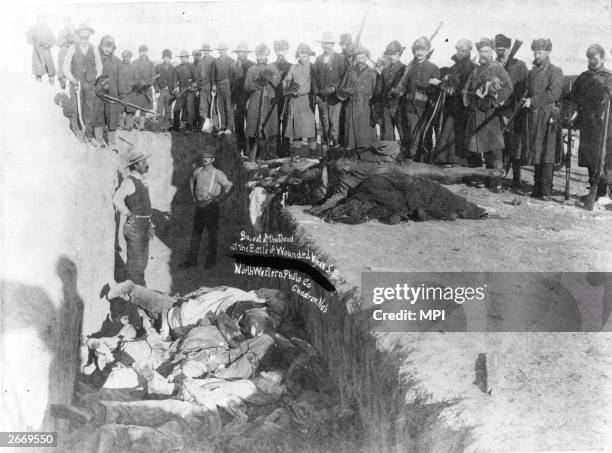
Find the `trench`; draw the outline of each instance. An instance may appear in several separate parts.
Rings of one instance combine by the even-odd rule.
[[[237,274],[230,246],[245,233],[253,235],[248,213],[247,174],[232,137],[213,138],[200,134],[189,136],[172,134],[170,149],[166,140],[160,141],[157,135],[147,134],[147,143],[153,153],[152,166],[159,164],[169,168],[159,168],[155,170],[172,176],[164,178],[150,178],[153,192],[174,193],[170,205],[170,215],[158,211],[154,219],[159,238],[170,249],[169,266],[160,260],[150,260],[150,274],[169,273],[170,283],[166,283],[169,293],[184,293],[205,285],[229,285],[247,290],[265,287],[279,289],[290,295],[290,305],[295,324],[303,326],[308,341],[315,346],[327,366],[332,392],[339,406],[352,409],[356,415],[351,426],[342,426],[343,432],[328,433],[329,437],[309,445],[304,451],[346,451],[378,452],[457,451],[462,450],[468,438],[467,430],[453,430],[437,422],[440,411],[452,403],[431,402],[426,394],[414,389],[412,378],[401,368],[408,354],[407,350],[398,346],[398,342],[371,332],[360,314],[361,301],[358,288],[343,281],[341,277],[336,280],[336,291],[330,292],[314,282],[309,292],[312,297],[327,301],[325,310],[293,292],[295,281],[287,278],[246,277]],[[191,199],[185,188],[198,152],[204,145],[210,143],[217,148],[216,166],[224,172],[235,185],[234,193],[222,208],[219,238],[219,258],[217,266],[209,271],[176,269],[186,254],[191,225]],[[308,236],[288,211],[284,209],[278,232],[285,237],[294,237],[297,248],[308,249],[322,261],[333,265],[333,258],[318,246],[316,239]],[[300,450],[294,444],[289,451]],[[150,286],[157,288],[152,280]],[[403,333],[408,336],[417,334]]]
[[[351,415],[340,423],[330,421],[326,429],[292,438],[282,444],[272,444],[273,451],[378,452],[462,451],[469,441],[469,432],[461,428],[451,428],[439,420],[441,412],[453,403],[433,399],[419,387],[406,366],[413,346],[405,346],[406,337],[417,334],[403,333],[403,340],[391,335],[372,333],[361,315],[360,289],[342,280],[342,268],[331,293],[314,282],[309,291],[312,298],[325,301],[325,309],[295,293],[293,279],[238,275],[230,247],[243,233],[252,234],[248,212],[247,174],[233,137],[212,138],[201,134],[189,136],[172,133],[154,134],[147,131],[138,135],[119,132],[125,138],[137,142],[136,146],[151,154],[149,180],[157,238],[152,241],[146,277],[148,287],[172,294],[184,294],[203,286],[227,285],[249,290],[265,287],[282,290],[289,296],[292,322],[301,328],[304,336],[317,350],[327,369],[328,382],[326,389],[335,406],[346,409]],[[188,251],[193,208],[187,185],[199,152],[205,144],[213,144],[217,150],[216,167],[223,171],[235,185],[234,193],[222,207],[219,234],[219,255],[216,266],[211,269],[196,268],[182,269],[178,266],[184,259]],[[282,229],[275,232],[294,239],[297,247],[309,250],[323,261],[333,265],[333,260],[317,243],[316,239],[306,234],[289,210],[283,210]],[[87,333],[97,330],[105,314],[99,304],[93,312],[86,300],[82,332]],[[110,207],[112,191],[105,186],[105,211]],[[121,172],[122,159],[113,158],[109,163]],[[96,282],[89,282],[89,295],[96,292]],[[120,265],[115,267],[115,277],[121,277]],[[204,242],[199,256],[204,256]],[[238,451],[225,446],[224,451]],[[106,248],[110,246],[107,233]]]

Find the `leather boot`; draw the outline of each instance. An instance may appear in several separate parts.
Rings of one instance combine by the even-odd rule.
[[[94,136],[95,140],[100,147],[102,148],[106,147],[106,145],[104,141],[103,132],[103,127],[101,126],[98,126],[94,127]]]
[[[117,132],[115,131],[108,131],[108,142],[109,146],[113,147],[116,146],[116,140]]]

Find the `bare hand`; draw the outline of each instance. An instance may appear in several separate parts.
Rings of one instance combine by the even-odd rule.
[[[437,86],[441,83],[441,80],[440,80],[436,78],[432,78],[430,79],[429,79],[428,83],[432,85]]]
[[[531,98],[525,98],[523,102],[523,106],[526,108],[530,108],[531,106]]]

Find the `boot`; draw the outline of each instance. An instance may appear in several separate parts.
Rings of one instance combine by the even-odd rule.
[[[94,418],[94,413],[86,408],[79,408],[79,407],[62,404],[50,404],[50,412],[53,417],[57,418],[66,419],[79,423],[84,424],[92,422]]]
[[[553,170],[554,164],[542,164],[541,183],[541,195],[543,200],[547,201],[551,200],[552,196],[553,180]]]
[[[139,125],[138,129],[142,131],[143,130],[145,130],[145,116],[141,114],[139,118]]]
[[[106,146],[103,135],[103,127],[101,126],[97,126],[95,127],[94,128],[94,137],[97,144],[99,146],[104,149]]]
[[[115,147],[116,145],[116,140],[117,134],[116,130],[114,131],[108,131],[108,142],[111,147]]]

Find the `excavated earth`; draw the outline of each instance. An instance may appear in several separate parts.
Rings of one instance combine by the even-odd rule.
[[[229,247],[249,228],[245,174],[232,137],[218,138],[218,165],[239,188],[223,207],[219,262],[213,269],[178,269],[188,247],[192,209],[185,185],[199,149],[210,139],[198,133],[188,137],[174,133],[122,132],[122,137],[151,154],[149,180],[158,236],[152,241],[146,279],[151,288],[170,293],[184,293],[201,286],[231,285],[247,289],[266,286],[284,289],[292,296],[293,312],[303,320],[307,336],[324,358],[342,403],[358,410],[361,434],[358,448],[349,442],[345,448],[366,451],[411,452],[593,450],[612,449],[612,339],[609,333],[423,333],[375,332],[361,312],[361,273],[371,271],[520,271],[575,272],[565,278],[591,298],[602,300],[601,287],[591,288],[584,280],[583,271],[612,271],[612,250],[607,235],[612,213],[600,207],[589,213],[577,206],[579,195],[585,194],[586,178],[581,168],[573,173],[571,202],[565,204],[559,191],[552,202],[537,201],[507,192],[497,194],[460,185],[448,186],[493,213],[487,221],[424,222],[388,226],[374,221],[359,225],[329,224],[304,212],[305,207],[287,207],[288,225],[286,233],[338,270],[334,293],[315,286],[311,292],[326,299],[327,311],[295,294],[288,279],[237,276]],[[120,145],[119,154],[81,144],[69,133],[60,109],[51,103],[52,89],[37,84],[34,99],[46,99],[24,107],[22,126],[3,132],[3,204],[2,367],[2,429],[67,430],[66,426],[47,416],[48,403],[70,402],[79,361],[77,347],[79,334],[97,330],[107,310],[97,295],[102,285],[113,278],[115,224],[111,200],[126,147]],[[475,386],[475,363],[482,352],[497,359],[495,384],[490,396]],[[602,308],[581,311],[583,331],[598,329]],[[561,176],[557,177],[555,189],[561,189]],[[3,121],[10,114],[2,108]]]

